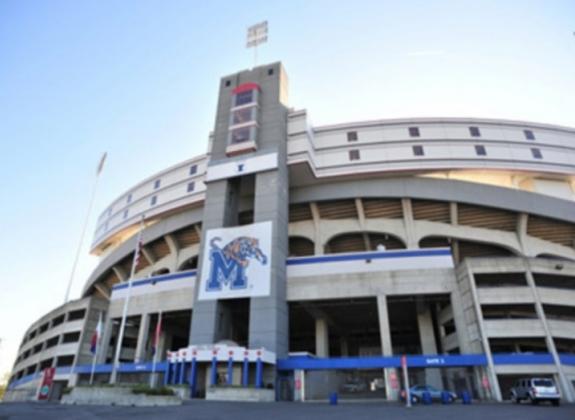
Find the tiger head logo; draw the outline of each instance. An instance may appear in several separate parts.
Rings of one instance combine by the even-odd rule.
[[[211,263],[209,279],[206,287],[208,291],[212,291],[221,290],[224,285],[228,285],[230,289],[243,289],[247,287],[247,278],[245,272],[250,263],[250,259],[256,259],[261,265],[266,265],[268,258],[259,247],[259,241],[257,238],[242,236],[233,240],[222,248],[219,247],[217,243],[221,241],[221,237],[214,237],[210,242],[210,259]]]

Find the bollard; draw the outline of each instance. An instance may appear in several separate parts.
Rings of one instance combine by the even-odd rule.
[[[441,396],[441,398],[442,404],[448,405],[446,404],[451,404],[452,400],[452,397],[450,393],[446,391],[442,391]]]
[[[424,391],[422,394],[422,401],[424,405],[430,405],[432,404],[432,400],[431,393],[428,391]]]
[[[465,390],[461,392],[462,403],[466,405],[472,404],[471,403],[471,397],[469,392]]]
[[[338,396],[337,392],[331,392],[329,396],[329,404],[332,405],[337,405],[338,403]]]

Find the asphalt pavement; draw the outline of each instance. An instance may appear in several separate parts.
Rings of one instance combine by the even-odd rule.
[[[396,403],[380,402],[347,402],[332,406],[325,403],[292,403],[286,402],[272,403],[211,402],[199,400],[188,402],[181,406],[163,407],[66,406],[55,403],[0,403],[0,420],[68,420],[119,419],[202,420],[269,420],[305,419],[316,420],[333,420],[346,419],[361,420],[390,419],[493,420],[575,420],[575,405],[564,405],[557,407],[546,405],[532,406],[527,404],[515,405],[508,403],[479,403],[471,405],[456,404],[445,406],[438,404],[427,406],[418,405],[408,409]]]

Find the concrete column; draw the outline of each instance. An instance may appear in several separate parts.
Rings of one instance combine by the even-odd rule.
[[[139,330],[137,344],[135,352],[135,363],[139,363],[146,360],[146,346],[148,339],[150,320],[151,316],[147,313],[143,313],[141,317]]]
[[[141,251],[144,256],[151,266],[152,265],[153,265],[156,261],[157,260],[155,256],[150,249],[149,249],[145,246],[144,245],[141,249]]]
[[[128,280],[128,275],[122,267],[118,265],[114,265],[112,268],[113,271],[116,275],[119,278],[120,282],[124,282]]]
[[[527,229],[528,219],[529,215],[524,213],[523,213],[518,216],[517,222],[516,231],[517,238],[521,248],[523,255],[531,256],[530,251],[528,246],[527,237]]]
[[[415,229],[413,216],[411,199],[407,198],[402,198],[403,219],[404,223],[405,231],[406,245],[408,249],[414,249],[418,248],[418,242],[415,233]]]
[[[466,323],[465,316],[462,303],[460,294],[458,290],[456,290],[450,294],[450,301],[452,309],[453,319],[455,326],[456,332],[459,348],[461,354],[465,354],[472,353],[470,346],[470,340]]]
[[[571,403],[575,401],[575,396],[573,392],[573,388],[568,379],[564,371],[550,330],[546,317],[530,266],[527,260],[524,260],[526,268],[526,276],[527,282],[532,292],[535,303],[536,312],[543,325],[545,333],[545,338],[548,349],[552,356],[556,367],[559,379],[559,383],[561,387],[562,395]]]
[[[456,264],[461,263],[460,258],[459,245],[459,241],[455,239],[451,239],[452,252],[453,258]]]
[[[229,197],[233,195],[233,186],[226,180],[208,183],[204,208],[203,229],[204,233],[209,229],[225,227],[233,216],[229,214],[233,206],[227,201],[234,201]],[[190,327],[190,344],[202,345],[203,344],[214,344],[217,340],[217,330],[218,300],[212,300],[198,301],[197,296],[199,288],[196,288],[193,315]],[[198,270],[197,279],[201,278],[202,265],[204,248],[202,245],[198,258]],[[201,243],[204,244],[205,239],[203,234]]]
[[[328,324],[325,318],[317,318],[315,321],[315,328],[316,350],[315,352],[317,357],[329,357],[329,329]]]
[[[312,215],[314,226],[314,255],[324,255],[324,250],[323,237],[321,233],[321,223],[319,211],[318,207],[316,203],[310,203],[310,208]]]
[[[490,388],[490,393],[495,400],[502,401],[502,396],[501,391],[495,370],[494,364],[488,337],[486,336],[481,308],[473,273],[467,265],[466,269],[470,287],[473,298],[473,303],[475,311],[483,348],[487,359],[487,363],[486,372],[488,377]],[[477,369],[478,373],[482,371],[482,369]],[[483,372],[479,374],[483,377]],[[479,389],[484,389],[482,385]]]
[[[254,222],[273,221],[270,269],[271,273],[271,288],[269,297],[261,297],[251,298],[250,304],[249,335],[249,347],[254,348],[263,347],[275,353],[280,359],[287,356],[289,347],[288,308],[286,298],[286,261],[288,254],[288,232],[289,182],[285,157],[285,150],[280,150],[279,154],[281,162],[276,171],[270,171],[256,174],[255,187]]]
[[[380,336],[382,352],[383,356],[392,356],[393,352],[391,339],[389,317],[387,301],[387,295],[378,295],[376,299],[377,301]],[[385,383],[387,400],[398,400],[399,396],[399,382],[397,369],[393,368],[387,368],[383,370]]]
[[[430,308],[428,304],[418,303],[417,313],[417,317],[420,340],[423,355],[424,354],[428,355],[433,355],[437,354],[437,346],[434,334],[432,317]],[[441,372],[436,368],[425,368],[426,383],[441,389],[442,387]]]
[[[387,296],[385,295],[377,295],[377,301],[378,313],[382,354],[385,356],[390,356],[393,354],[390,331],[389,317],[388,313]]]
[[[421,346],[423,354],[429,354],[433,355],[437,354],[437,347],[434,334],[433,327],[433,323],[431,314],[431,310],[427,304],[422,303],[418,304],[417,317],[419,332]]]
[[[358,217],[360,228],[363,232],[365,229],[365,214],[362,199],[360,198],[356,198],[355,200],[356,210]]]
[[[450,214],[450,223],[453,225],[457,225],[458,223],[458,210],[457,203],[455,202],[450,202],[449,210]]]
[[[168,234],[164,236],[164,238],[170,250],[170,253],[177,257],[179,253],[180,250],[179,245],[175,237],[172,234]]]
[[[97,359],[97,363],[101,364],[106,362],[106,359],[109,351],[110,345],[110,341],[112,336],[113,328],[113,319],[109,317],[106,320],[103,332],[101,344],[101,350],[98,355]]]

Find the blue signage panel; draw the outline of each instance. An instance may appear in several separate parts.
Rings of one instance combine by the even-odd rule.
[[[559,355],[561,363],[561,364],[566,365],[575,365],[575,355],[571,354],[561,354]]]
[[[309,370],[352,369],[366,369],[395,367],[397,368],[401,366],[401,356],[396,356],[354,357],[332,358],[317,358],[309,356],[298,356],[279,360],[277,364],[279,370],[292,370],[296,369]],[[484,366],[487,362],[484,354],[469,354],[465,355],[425,355],[407,356],[407,365],[410,367],[444,367],[467,366]]]
[[[554,363],[552,355],[547,353],[506,353],[504,354],[493,354],[493,360],[494,364],[499,365],[507,365],[530,364],[552,364]]]

